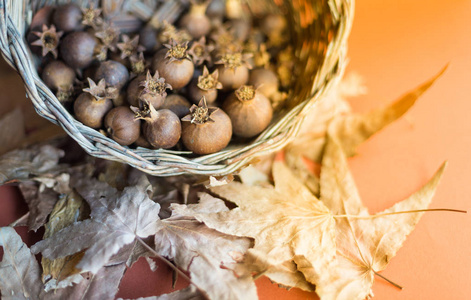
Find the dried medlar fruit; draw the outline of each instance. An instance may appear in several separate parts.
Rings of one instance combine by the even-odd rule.
[[[79,30],[82,28],[82,11],[78,5],[70,3],[72,4],[61,5],[56,8],[53,14],[52,19],[53,24],[55,24],[58,29],[67,33],[68,32]]]
[[[104,121],[107,133],[112,139],[121,145],[127,146],[135,142],[139,138],[140,134],[140,129],[141,121],[135,118],[135,113],[128,107],[124,106],[121,106],[111,109],[106,116]]]
[[[142,127],[144,136],[151,146],[158,149],[167,149],[171,148],[177,144],[181,135],[181,125],[179,117],[168,109],[164,109],[156,111],[153,106],[148,103],[143,101],[141,104],[142,109],[133,108],[136,114],[136,118],[144,120],[145,122]]]
[[[221,58],[216,64],[221,64],[223,65],[218,67],[219,75],[219,80],[223,86],[223,90],[226,91],[236,89],[245,84],[246,84],[249,78],[249,69],[252,67],[246,61],[252,54],[243,54],[240,52],[236,52],[234,53],[228,53],[224,54]]]
[[[155,72],[154,76],[151,76],[149,70],[145,81],[141,82],[140,85],[143,86],[143,90],[139,96],[139,99],[149,103],[156,109],[160,108],[164,102],[165,98],[166,98],[167,94],[166,90],[168,89],[172,90],[172,86],[170,84],[166,83],[164,78],[160,77],[158,71]]]
[[[96,81],[103,79],[105,79],[107,85],[115,88],[119,90],[126,84],[129,79],[129,73],[126,67],[122,64],[117,61],[109,60],[101,63],[96,71],[95,76]]]
[[[97,129],[103,127],[103,120],[105,116],[113,107],[112,97],[115,92],[115,88],[110,88],[106,89],[104,80],[101,80],[97,85],[92,79],[88,78],[90,88],[83,89],[84,93],[80,94],[74,103],[74,112],[77,119],[87,126]]]
[[[47,86],[56,93],[56,96],[60,102],[67,102],[72,94],[73,92],[73,85],[76,78],[74,70],[61,61],[52,61],[44,67],[41,77]]]
[[[253,86],[242,86],[227,98],[223,104],[222,108],[229,116],[231,120],[234,134],[241,137],[252,137],[262,132],[269,124],[273,115],[273,110],[270,102],[263,94],[256,91]]]
[[[138,107],[139,105],[139,97],[144,88],[144,87],[140,84],[146,80],[146,76],[144,75],[139,75],[139,76],[133,79],[129,84],[127,88],[127,101],[131,106]]]
[[[273,96],[278,90],[279,86],[279,81],[277,76],[271,69],[258,68],[251,71],[249,79],[248,84],[258,87],[256,91],[263,94],[269,98]]]
[[[197,3],[193,1],[189,12],[182,17],[180,21],[180,26],[188,31],[188,32],[193,38],[198,39],[208,34],[211,28],[211,23],[209,19],[205,14],[209,1],[206,1],[202,3]]]
[[[194,66],[187,51],[188,46],[188,42],[186,42],[179,44],[172,40],[170,45],[165,45],[169,50],[163,49],[156,53],[153,60],[153,69],[159,72],[160,75],[165,78],[168,83],[175,89],[179,89],[187,85],[192,78],[194,71]]]
[[[227,114],[221,109],[213,107],[208,107],[204,96],[199,103],[198,106],[194,105],[190,108],[190,113],[182,119],[182,142],[186,148],[197,154],[208,154],[220,151],[228,145],[232,136],[232,128],[231,121]]]
[[[217,68],[211,75],[205,65],[203,69],[203,75],[199,76],[197,80],[193,79],[189,86],[189,95],[191,100],[196,103],[204,96],[209,104],[212,104],[216,99],[218,94],[217,90],[223,88],[222,84],[218,80],[219,75]]]
[[[176,94],[171,94],[166,97],[164,102],[162,106],[159,108],[163,109],[167,109],[170,110],[176,114],[180,119],[190,113],[189,109],[191,106],[190,102],[183,97],[183,96]]]
[[[75,69],[82,69],[88,67],[92,62],[94,58],[94,49],[97,43],[96,39],[90,34],[86,32],[78,31],[70,33],[61,41],[60,48],[60,53],[65,63],[66,63],[71,67]]]

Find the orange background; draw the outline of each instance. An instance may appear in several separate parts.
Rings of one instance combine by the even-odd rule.
[[[361,146],[358,155],[350,160],[350,166],[362,197],[371,213],[378,212],[405,198],[425,183],[444,160],[448,160],[449,164],[432,204],[432,208],[452,208],[470,211],[471,175],[471,0],[357,0],[354,25],[349,42],[350,64],[346,73],[354,71],[363,77],[369,90],[367,95],[351,99],[354,111],[362,112],[385,105],[410,89],[429,78],[446,64],[451,63],[443,77],[427,92],[404,118],[396,122]],[[372,289],[377,299],[469,299],[471,294],[471,219],[469,215],[440,212],[432,212],[426,214],[382,275],[403,286],[404,290],[400,291],[378,277]],[[151,296],[163,290],[170,291],[170,279],[162,264],[158,273],[151,273],[143,261],[139,261],[125,276],[119,296],[124,297]],[[259,279],[257,283],[261,299],[313,299],[315,295],[294,289],[288,292],[273,285],[266,279]],[[24,212],[24,208],[15,207],[12,203],[20,197],[12,188],[1,187],[1,193],[0,225],[6,225]],[[0,96],[2,102],[11,100],[11,91],[1,91]],[[183,286],[181,279],[177,286]],[[5,81],[3,74],[0,80]]]

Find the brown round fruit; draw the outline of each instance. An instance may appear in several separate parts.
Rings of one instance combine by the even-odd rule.
[[[74,103],[74,111],[76,118],[80,121],[85,125],[90,127],[96,129],[103,127],[103,120],[106,114],[112,109],[113,105],[112,101],[109,99],[97,99],[92,95],[88,93],[82,93],[77,98]]]
[[[194,65],[187,52],[187,43],[177,44],[173,42],[169,49],[163,49],[156,53],[153,60],[153,69],[159,73],[174,89],[179,89],[187,85],[191,81],[194,71]]]
[[[139,107],[139,103],[138,100],[140,95],[144,89],[144,87],[140,84],[145,81],[146,77],[145,75],[139,75],[139,76],[133,79],[129,84],[127,88],[127,100],[130,105],[135,107]]]
[[[95,82],[105,78],[106,85],[110,87],[114,87],[119,90],[125,85],[129,79],[129,73],[126,67],[122,64],[116,61],[110,60],[101,63],[98,68],[95,74]]]
[[[234,134],[238,136],[247,138],[255,136],[263,131],[269,124],[273,115],[273,110],[270,101],[262,93],[258,93],[252,86],[246,86],[244,85],[237,90],[227,98],[223,104],[222,108],[229,116],[231,120]]]
[[[73,85],[76,78],[74,70],[61,61],[53,61],[46,65],[42,72],[41,77],[46,85],[55,92],[57,97],[60,102],[64,102],[68,101],[73,91]]]
[[[194,105],[190,110],[190,114],[186,116],[182,119],[182,142],[186,148],[197,154],[203,155],[217,152],[225,148],[230,142],[232,135],[232,128],[231,121],[227,114],[219,108],[207,107],[204,97],[200,102],[198,106]]]
[[[65,63],[66,63],[71,67],[75,69],[82,69],[88,67],[92,62],[94,58],[94,49],[97,43],[96,39],[91,35],[86,32],[77,31],[79,32],[73,32],[69,34],[61,41],[60,46],[60,53]]]
[[[112,109],[105,117],[105,125],[107,132],[112,139],[121,145],[125,146],[129,145],[133,143],[139,138],[140,132],[140,125],[141,121],[135,118],[135,115],[133,111],[127,107],[121,106]]]
[[[168,149],[174,147],[179,141],[181,134],[181,122],[177,115],[168,109],[164,109],[156,111],[151,105],[147,104],[148,105],[145,109],[140,111],[138,114],[145,122],[143,125],[143,133],[146,139],[151,145],[153,148],[160,149]]]
[[[205,2],[200,4],[193,2],[189,12],[182,17],[180,21],[180,26],[186,30],[194,39],[198,39],[208,34],[211,29],[211,24],[210,19],[206,16],[205,12],[209,2]]]
[[[60,31],[69,32],[79,30],[83,27],[81,23],[82,19],[82,12],[79,6],[75,4],[67,4],[65,5],[61,5],[57,7],[54,12],[52,18],[53,23]]]
[[[183,96],[176,94],[171,94],[166,97],[161,109],[166,109],[170,110],[177,115],[180,119],[190,113],[189,109],[191,106],[190,102],[183,97]]]
[[[279,81],[277,76],[272,70],[262,68],[258,68],[251,71],[248,83],[249,84],[257,87],[257,91],[263,94],[269,98],[273,96],[278,90],[279,86]]]

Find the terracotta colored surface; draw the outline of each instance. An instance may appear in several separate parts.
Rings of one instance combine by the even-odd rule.
[[[349,161],[361,195],[372,213],[380,211],[405,198],[425,183],[442,162],[447,159],[449,166],[431,206],[435,208],[456,208],[471,211],[470,199],[471,191],[471,162],[469,158],[471,147],[471,78],[471,2],[464,0],[441,1],[437,0],[357,0],[355,20],[349,46],[350,65],[347,72],[354,71],[363,76],[369,91],[368,95],[351,100],[355,111],[363,112],[386,104],[430,77],[449,61],[450,65],[444,76],[429,90],[406,116],[360,147],[358,156]],[[437,212],[426,214],[386,270],[381,274],[405,287],[402,292],[377,277],[373,290],[377,299],[469,299],[471,292],[471,216],[467,215]],[[126,297],[148,296],[171,290],[169,272],[162,264],[157,273],[151,273],[143,261],[139,261],[125,276],[119,296]],[[26,212],[15,189],[10,187],[0,187],[0,225],[4,226]],[[257,280],[261,299],[313,299],[315,295],[297,290],[287,291],[278,288],[265,279]],[[24,93],[18,89],[15,98],[11,89],[0,92],[1,105],[24,98]],[[25,240],[35,239],[21,231]],[[5,87],[6,77],[2,76],[0,84]]]

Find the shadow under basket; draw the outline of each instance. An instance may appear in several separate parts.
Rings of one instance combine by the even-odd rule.
[[[293,73],[294,80],[284,107],[277,115],[266,130],[246,144],[231,144],[226,148],[216,153],[197,157],[188,152],[166,150],[134,149],[122,146],[97,131],[82,124],[62,106],[53,93],[42,81],[36,70],[33,57],[26,42],[25,35],[34,14],[43,6],[73,2],[86,7],[91,2],[105,9],[113,3],[124,3],[122,9],[135,14],[146,13],[146,6],[153,1],[116,1],[110,0],[94,1],[0,0],[0,45],[2,53],[7,62],[19,73],[24,82],[27,94],[31,100],[38,114],[54,123],[58,124],[92,156],[128,164],[149,174],[159,176],[171,176],[185,174],[196,174],[217,176],[233,173],[254,161],[256,157],[263,156],[281,149],[295,137],[303,120],[330,89],[335,88],[344,71],[347,40],[353,17],[354,0],[241,0],[251,8],[275,10],[287,18],[291,41],[294,48],[295,62]],[[170,18],[176,19],[176,15],[183,11],[186,1],[164,1],[165,9],[173,12],[157,16],[160,21]]]

